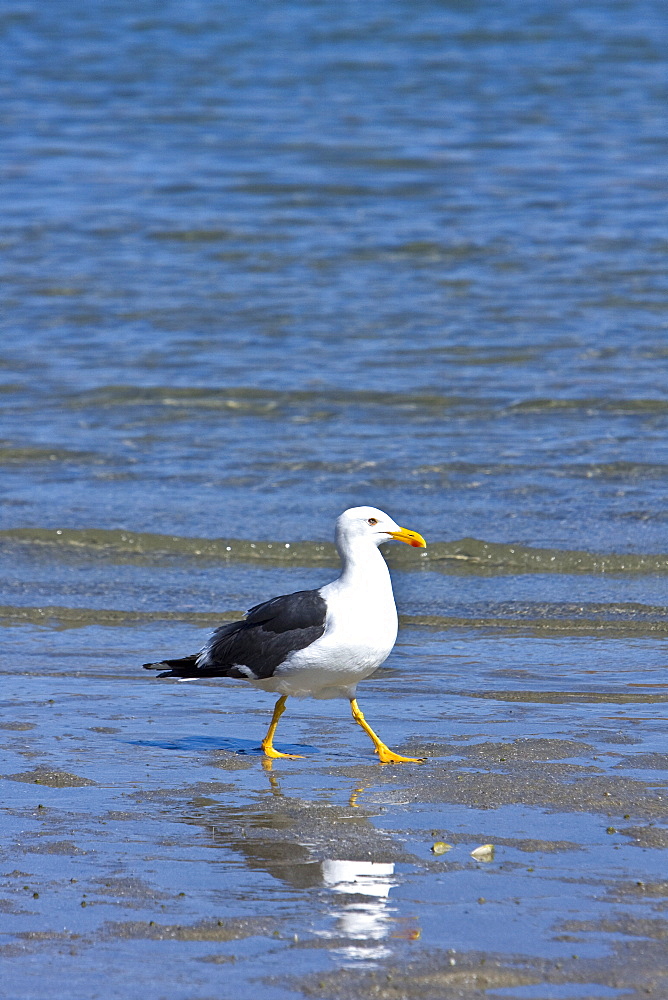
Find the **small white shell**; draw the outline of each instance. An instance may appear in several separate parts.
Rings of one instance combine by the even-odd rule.
[[[486,844],[478,847],[471,852],[471,857],[477,861],[486,862],[492,861],[494,857],[495,848],[493,844]]]

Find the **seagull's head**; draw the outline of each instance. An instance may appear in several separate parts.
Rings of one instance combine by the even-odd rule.
[[[414,547],[425,548],[427,543],[419,533],[401,527],[386,513],[376,508],[368,506],[349,508],[341,514],[336,523],[336,535],[337,543],[342,542],[348,545],[364,538],[371,540],[376,546],[393,539],[402,541]]]

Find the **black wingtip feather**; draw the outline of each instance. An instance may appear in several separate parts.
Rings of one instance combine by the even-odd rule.
[[[171,660],[166,660],[150,663],[143,664],[144,669],[151,669],[156,670],[165,668],[169,668],[158,675],[158,678],[169,676],[176,677],[196,677],[201,675],[197,667],[197,655],[190,656]]]

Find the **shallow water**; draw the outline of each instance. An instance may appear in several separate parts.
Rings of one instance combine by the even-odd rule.
[[[12,0],[2,8],[0,375],[0,616],[3,632],[0,993],[17,1000],[53,994],[70,998],[350,997],[581,1000],[666,994],[666,817],[668,354],[666,335],[665,7],[654,0],[570,3],[330,3],[115,2],[99,5]],[[141,672],[142,661],[199,649],[210,627],[271,595],[323,585],[336,570],[331,527],[341,509],[359,503],[376,504],[429,540],[427,551],[387,547],[403,628],[388,665],[358,692],[366,715],[392,747],[429,758],[422,767],[380,767],[344,704],[290,700],[277,743],[306,757],[265,766],[258,751],[272,700],[230,682],[170,685]],[[470,851],[494,843],[493,860],[475,861]]]

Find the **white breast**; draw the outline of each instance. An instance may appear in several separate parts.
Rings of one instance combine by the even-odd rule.
[[[388,569],[382,556],[375,548],[365,573],[345,574],[319,591],[327,603],[327,616],[324,635],[309,646],[290,655],[269,681],[261,682],[261,687],[289,695],[321,698],[340,697],[353,697],[357,683],[372,673],[389,655],[396,640],[398,621]]]

